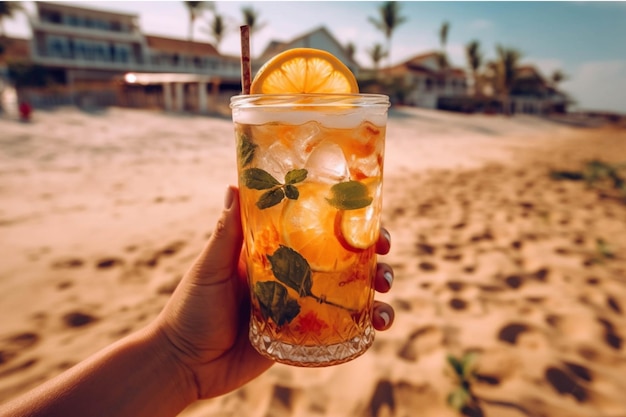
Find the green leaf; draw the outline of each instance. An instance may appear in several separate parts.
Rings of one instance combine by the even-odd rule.
[[[457,387],[448,395],[447,400],[448,405],[455,409],[455,410],[459,411],[465,407],[468,403],[471,397],[467,390],[461,387]]]
[[[280,203],[285,197],[285,193],[282,188],[276,188],[263,193],[260,197],[256,204],[259,209],[265,209],[271,207]]]
[[[478,356],[476,352],[467,352],[463,357],[461,361],[461,365],[463,372],[462,374],[465,380],[468,380],[474,377],[474,370]]]
[[[453,369],[456,375],[460,377],[464,376],[463,375],[463,364],[455,357],[451,355],[447,355],[447,360],[450,365]]]
[[[259,146],[252,142],[246,134],[241,134],[239,142],[238,151],[239,160],[242,167],[249,165],[253,161],[256,149]]]
[[[307,178],[308,172],[306,169],[296,169],[289,171],[285,176],[285,183],[288,184],[293,184],[304,181]]]
[[[288,247],[282,245],[271,255],[267,255],[270,262],[272,271],[274,275],[278,280],[294,290],[301,296],[310,296],[312,284],[310,266],[304,257],[294,250]]]
[[[284,190],[286,197],[292,200],[297,200],[299,197],[299,192],[297,188],[293,185],[288,184],[284,186]]]
[[[282,285],[272,280],[267,282],[257,282],[254,287],[254,293],[258,299],[262,315],[267,319],[269,317],[279,326],[289,323],[300,313],[300,307],[296,300],[288,296],[287,289]]]
[[[350,210],[359,209],[370,205],[373,199],[369,195],[367,186],[360,182],[351,180],[349,181],[336,184],[331,188],[332,198],[326,200],[333,206],[341,210]]]
[[[244,185],[249,188],[259,190],[264,190],[272,188],[281,185],[272,175],[265,171],[261,169],[257,168],[249,168],[242,173],[242,177]]]

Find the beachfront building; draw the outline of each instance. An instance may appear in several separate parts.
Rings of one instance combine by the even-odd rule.
[[[440,102],[447,97],[467,96],[467,75],[463,69],[452,67],[440,67],[439,52],[428,52],[411,58],[394,66],[380,69],[379,74],[393,79],[403,87],[402,95],[395,97],[395,100],[407,105],[435,109],[440,108]]]
[[[30,46],[30,59],[34,65],[45,68],[48,73],[66,87],[62,94],[58,88],[54,95],[55,103],[64,95],[67,102],[79,104],[95,100],[99,104],[122,104],[119,100],[126,100],[125,104],[152,105],[168,109],[205,111],[208,103],[207,94],[217,95],[222,88],[240,88],[240,69],[238,58],[223,56],[210,44],[143,34],[140,29],[138,15],[76,6],[65,3],[35,2],[36,14],[30,20],[32,35]],[[150,88],[133,88],[132,83],[123,83],[127,73],[138,74],[130,80],[150,80]],[[30,100],[38,104],[45,104],[47,93],[30,90]],[[192,100],[187,100],[191,90],[196,93]],[[142,75],[152,73],[151,79]]]
[[[565,113],[570,100],[566,94],[556,89],[556,87],[548,82],[534,66],[528,65],[517,67],[515,79],[511,89],[509,101],[509,112],[512,114],[516,113],[535,114]]]
[[[337,40],[326,27],[322,26],[303,34],[289,41],[284,41],[272,40],[260,55],[260,56],[253,60],[253,70],[258,69],[259,65],[267,61],[274,56],[286,50],[294,48],[313,48],[327,51],[336,57],[348,67],[357,78],[361,69],[358,64],[348,52],[346,47],[340,44]]]

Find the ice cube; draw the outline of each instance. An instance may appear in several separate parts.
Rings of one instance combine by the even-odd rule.
[[[335,143],[324,141],[313,149],[305,164],[305,168],[308,172],[308,179],[330,184],[338,182],[345,181],[349,178],[348,165],[341,147]]]
[[[258,162],[258,167],[268,172],[277,180],[282,183],[286,173],[295,168],[299,168],[302,164],[300,162],[299,166],[295,166],[294,156],[294,152],[288,148],[281,142],[275,142],[271,145],[270,145],[267,151],[260,155]]]
[[[309,122],[295,127],[289,131],[289,137],[288,139],[293,149],[295,154],[301,156],[303,163],[313,150],[315,147],[323,138],[320,134],[321,130],[319,124],[316,122]]]

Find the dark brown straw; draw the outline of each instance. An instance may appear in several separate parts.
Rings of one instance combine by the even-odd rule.
[[[248,25],[240,26],[241,48],[241,70],[242,92],[244,94],[250,94],[251,76],[250,51],[250,33]]]

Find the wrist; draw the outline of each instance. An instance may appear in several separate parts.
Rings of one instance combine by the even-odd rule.
[[[177,401],[183,408],[194,402],[199,398],[196,378],[194,373],[184,362],[180,360],[180,356],[175,347],[164,332],[159,327],[156,321],[146,329],[144,335],[146,346],[146,354],[152,355],[156,361],[155,366],[158,371],[158,377],[161,378],[165,386],[169,386],[171,391],[168,395],[175,394]]]

